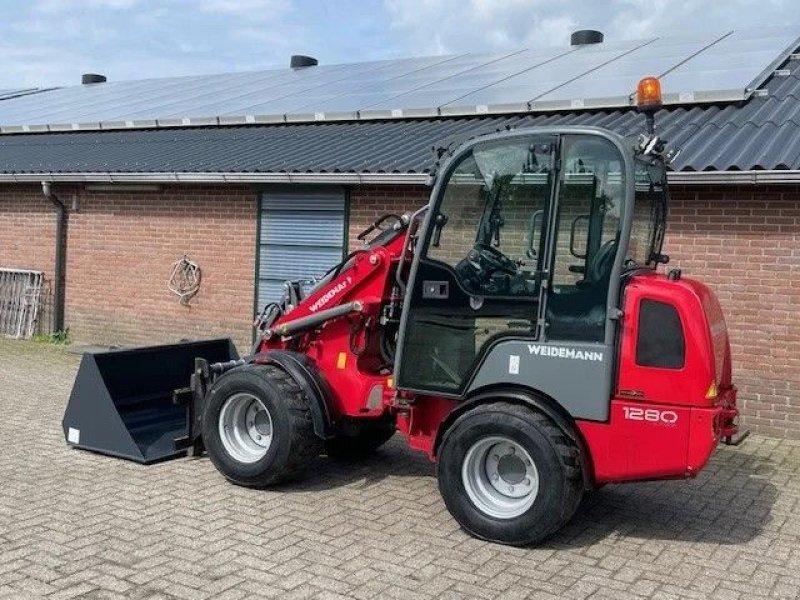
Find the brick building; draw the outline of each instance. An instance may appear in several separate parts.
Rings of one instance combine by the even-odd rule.
[[[327,89],[351,80],[368,90],[450,64],[472,73],[518,56],[499,58],[454,57],[390,61],[326,68],[317,66],[255,74],[108,83],[0,94],[0,266],[41,270],[52,286],[56,244],[56,218],[53,204],[43,196],[41,182],[46,180],[67,209],[65,323],[73,340],[107,344],[139,344],[230,334],[241,349],[251,344],[253,315],[285,278],[315,276],[357,244],[356,234],[380,214],[405,212],[426,203],[436,162],[432,147],[507,127],[573,124],[605,127],[626,135],[639,133],[645,125],[626,95],[624,102],[570,102],[568,111],[554,103],[476,104],[458,111],[432,99],[426,110],[397,94],[399,109],[344,114],[335,103],[354,94]],[[800,439],[800,321],[793,312],[800,299],[800,64],[796,36],[781,30],[773,52],[760,63],[744,45],[740,60],[752,62],[758,86],[733,96],[676,94],[656,117],[658,132],[680,150],[670,172],[672,196],[666,251],[685,274],[708,282],[721,299],[731,333],[735,371],[747,425],[760,432]],[[166,286],[171,265],[186,254],[202,268],[201,290],[186,306]],[[634,55],[648,44],[562,49],[540,65],[577,53],[605,53],[583,77],[598,77],[608,65]],[[299,93],[308,105],[275,119],[251,97],[268,98],[276,105]],[[249,97],[239,112],[212,107],[213,101]],[[51,328],[49,311],[40,326]],[[498,82],[514,74],[494,73]],[[666,92],[671,79],[662,77]]]

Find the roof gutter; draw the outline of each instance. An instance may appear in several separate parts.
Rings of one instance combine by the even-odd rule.
[[[668,180],[671,184],[686,185],[742,185],[775,184],[800,183],[800,170],[751,170],[747,171],[734,171],[668,172]]]
[[[45,181],[70,183],[171,184],[262,184],[275,183],[361,185],[430,185],[433,177],[427,173],[282,173],[168,172],[43,172],[36,173],[0,174],[0,183],[37,183]],[[800,170],[753,170],[741,171],[668,172],[669,183],[676,185],[744,185],[800,183]]]
[[[53,182],[86,183],[137,183],[160,184],[180,183],[195,184],[252,184],[277,183],[358,185],[369,184],[396,185],[430,185],[431,175],[427,173],[272,173],[177,172],[146,173],[126,172],[121,173],[99,172],[50,172],[41,173],[0,174],[0,183],[24,183],[48,181]]]

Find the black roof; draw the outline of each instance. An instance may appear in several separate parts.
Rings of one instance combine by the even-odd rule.
[[[405,120],[178,128],[172,129],[0,135],[0,174],[70,173],[382,173],[423,173],[432,169],[435,159],[430,148],[444,140],[502,128],[543,125],[587,125],[603,127],[627,136],[643,131],[644,117],[631,109],[508,116]],[[791,59],[764,85],[764,90],[743,103],[670,108],[659,111],[656,118],[658,131],[671,147],[683,150],[672,165],[676,171],[800,170],[800,60]]]

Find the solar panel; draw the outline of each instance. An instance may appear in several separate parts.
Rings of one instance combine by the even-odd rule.
[[[385,81],[366,86],[359,82],[347,81],[351,89],[348,92],[320,103],[315,99],[306,99],[306,109],[324,113],[327,118],[356,118],[370,116],[366,118],[434,115],[438,114],[438,105],[429,101],[391,103],[391,99],[406,96],[413,98],[420,96],[431,86],[438,84],[462,73],[468,73],[487,65],[504,60],[514,54],[488,55],[468,54],[453,57],[444,62]],[[303,115],[290,115],[286,119],[292,120]],[[401,104],[405,108],[398,108]]]
[[[636,83],[644,75],[660,76],[666,103],[732,102],[747,99],[800,44],[798,27],[775,27],[734,31],[698,37],[666,37],[490,54],[468,54],[401,59],[254,72],[100,83],[45,90],[0,90],[0,132],[174,126],[464,115],[592,109],[630,106]]]
[[[656,39],[644,44],[635,51],[621,56],[591,71],[579,78],[557,86],[547,92],[531,98],[532,105],[541,110],[579,107],[588,108],[596,106],[600,107],[627,106],[639,80],[644,76],[649,75],[660,77],[670,70],[690,59],[716,40],[710,41],[708,37],[691,39],[677,38]],[[668,88],[671,95],[676,91],[672,88]]]
[[[7,99],[23,95],[26,95],[42,91],[38,88],[13,88],[9,89],[0,89],[0,100]]]
[[[426,109],[436,108],[435,115],[439,108],[459,98],[470,94],[475,91],[569,54],[573,51],[572,47],[540,50],[526,50],[493,59],[465,70],[412,89],[403,94],[386,99],[363,109],[362,114],[366,113],[375,116],[382,116],[388,112],[417,115]]]
[[[474,112],[502,112],[527,110],[529,101],[546,93],[568,82],[578,80],[600,67],[643,48],[654,41],[653,39],[635,41],[595,44],[576,48],[574,52],[568,53],[507,78],[496,84],[484,87],[453,101],[441,111],[445,114],[462,114],[472,106],[478,107]]]
[[[453,57],[429,57],[425,58],[386,61],[368,72],[348,72],[343,77],[314,89],[312,94],[304,88],[281,97],[278,102],[266,100],[263,104],[246,107],[250,114],[266,114],[268,110],[273,113],[294,113],[308,116],[313,120],[315,114],[324,112],[323,104],[332,100],[344,101],[340,110],[356,112],[361,106],[346,101],[358,90],[368,90],[375,91],[395,86],[406,77],[413,78],[430,70],[435,72],[437,68],[447,64],[446,69],[452,69]]]
[[[787,57],[798,48],[800,32],[797,27],[772,27],[733,31],[688,61],[662,76],[662,89],[672,94],[681,94],[680,100],[687,103],[700,102],[733,101],[746,99],[758,88]]]

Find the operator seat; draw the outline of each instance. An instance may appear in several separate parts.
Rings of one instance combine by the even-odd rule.
[[[555,339],[593,341],[603,341],[606,312],[606,305],[610,279],[617,247],[617,239],[605,242],[587,263],[584,279],[576,284],[574,291],[551,295],[547,305],[547,315],[549,324],[548,337]]]

